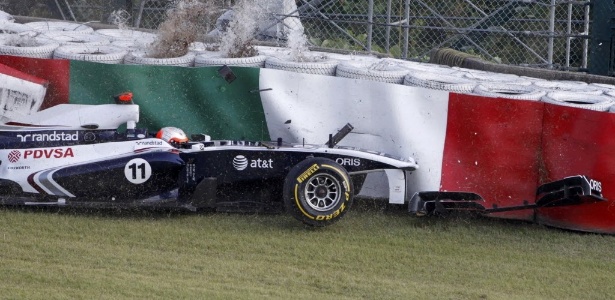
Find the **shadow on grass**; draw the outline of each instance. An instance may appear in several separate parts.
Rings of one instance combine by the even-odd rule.
[[[13,211],[18,212],[37,214],[51,214],[66,215],[107,218],[132,219],[154,219],[179,218],[196,214],[196,213],[183,209],[155,208],[116,208],[102,207],[71,207],[67,206],[63,207],[55,206],[1,206],[1,210]],[[200,212],[197,214],[206,214],[209,212]]]

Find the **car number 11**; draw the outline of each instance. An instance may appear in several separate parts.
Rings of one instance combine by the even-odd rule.
[[[134,184],[141,184],[147,181],[150,177],[152,172],[150,164],[145,160],[141,158],[136,158],[131,160],[125,165],[124,172],[126,179],[130,182]]]

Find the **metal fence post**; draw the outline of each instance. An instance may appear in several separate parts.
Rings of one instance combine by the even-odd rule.
[[[386,14],[386,18],[385,39],[385,50],[387,54],[390,54],[390,44],[391,16],[392,0],[388,0],[387,3]]]
[[[404,21],[401,23],[405,25],[404,26],[403,37],[404,37],[403,48],[402,56],[403,60],[408,58],[409,37],[410,15],[410,0],[405,0],[404,14]]]
[[[548,68],[553,68],[553,53],[555,29],[555,4],[556,0],[551,0],[549,11],[549,29],[548,50],[547,60],[548,64]]]
[[[568,3],[567,23],[567,27],[566,31],[567,35],[566,40],[566,47],[565,56],[566,54],[565,63],[566,68],[567,70],[570,66],[570,60],[571,42],[571,38],[570,36],[572,32],[572,3]]]
[[[369,0],[368,3],[368,25],[366,47],[367,52],[371,52],[372,39],[373,27],[373,15],[374,9],[373,11],[374,5],[374,0]]]
[[[582,68],[587,70],[588,66],[588,57],[589,39],[585,38],[583,43],[582,60]],[[589,33],[590,19],[590,6],[588,3],[584,8],[584,34],[588,35]]]

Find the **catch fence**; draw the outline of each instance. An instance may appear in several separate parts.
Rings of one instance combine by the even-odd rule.
[[[299,19],[312,46],[353,51],[370,51],[388,54],[399,58],[426,61],[431,49],[447,47],[480,56],[488,60],[509,64],[564,70],[586,70],[588,63],[588,43],[590,27],[590,1],[558,0],[323,0],[265,0],[275,9],[267,13],[282,24],[285,19],[293,18]],[[0,8],[12,14],[49,17],[80,22],[100,21],[109,23],[111,12],[121,9],[127,11],[126,21],[129,25],[140,28],[155,29],[165,18],[166,11],[174,5],[174,1],[154,0],[35,0],[36,4],[23,5],[23,0],[0,0]],[[220,8],[219,14],[233,5],[235,1],[227,0],[201,0],[215,2]],[[214,16],[205,21],[208,29],[213,29],[216,21]]]

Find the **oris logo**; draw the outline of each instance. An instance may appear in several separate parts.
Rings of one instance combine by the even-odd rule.
[[[12,150],[8,155],[8,159],[11,163],[15,163],[16,162],[20,159],[21,155],[20,151],[16,150]]]
[[[249,159],[242,155],[237,155],[233,160],[233,165],[235,169],[240,171],[244,170],[249,167],[249,168],[264,169],[273,169],[273,159],[263,159],[259,158],[255,159]]]
[[[361,162],[359,158],[337,158],[335,161],[339,164],[343,166],[355,166],[357,167],[361,165]]]
[[[245,156],[241,155],[237,155],[233,160],[233,165],[235,169],[240,171],[246,169],[248,165],[248,160]]]

